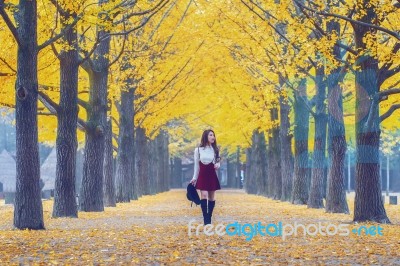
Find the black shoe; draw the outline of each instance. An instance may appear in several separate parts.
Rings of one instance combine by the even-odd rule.
[[[201,207],[203,215],[204,223],[204,225],[206,225],[208,221],[207,205],[207,199],[201,199],[200,202]]]
[[[208,201],[208,218],[207,216],[208,220],[207,218],[208,223],[212,224],[211,223],[211,221],[213,210],[215,206],[215,200],[213,201]]]

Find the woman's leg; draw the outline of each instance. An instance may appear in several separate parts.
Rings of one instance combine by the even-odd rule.
[[[215,191],[208,191],[208,200],[213,201],[215,200]]]
[[[207,191],[203,190],[200,190],[201,204],[202,214],[203,212],[204,225],[208,224],[208,203],[207,205],[208,200],[207,199],[208,195]]]
[[[208,202],[208,217],[207,222],[210,223],[211,223],[212,215],[215,205],[215,191],[208,191],[208,197],[209,195]]]
[[[201,199],[208,199],[209,196],[208,191],[204,190],[200,190],[201,197],[200,195]]]

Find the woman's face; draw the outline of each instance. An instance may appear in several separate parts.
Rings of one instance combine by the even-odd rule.
[[[211,144],[215,142],[215,137],[213,132],[211,130],[208,134],[208,142]]]

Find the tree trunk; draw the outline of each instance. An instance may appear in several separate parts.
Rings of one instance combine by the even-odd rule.
[[[156,150],[158,158],[158,163],[156,171],[156,176],[157,184],[156,193],[162,192],[165,191],[165,179],[169,178],[167,177],[168,171],[165,171],[166,167],[165,166],[166,162],[165,151],[167,148],[165,144],[166,133],[164,131],[160,131],[159,135],[157,136],[156,141],[157,147],[156,145],[157,150]]]
[[[164,190],[162,191],[168,191],[170,188],[170,182],[171,176],[169,170],[169,136],[167,132],[164,132],[164,168],[163,172],[164,176]]]
[[[326,99],[326,85],[324,81],[325,76],[323,67],[318,67],[316,71],[316,84],[317,88],[316,101],[316,110],[314,118],[315,122],[314,147],[312,166],[311,187],[310,193],[307,204],[309,208],[324,208],[323,201],[323,188],[325,172],[325,165],[326,157],[325,159],[326,139],[326,127],[327,125],[325,99]]]
[[[177,157],[174,157],[173,170],[173,178],[175,181],[175,183],[179,188],[182,187],[183,180],[182,179],[182,162],[181,158]]]
[[[374,108],[374,101],[379,90],[378,79],[378,67],[379,63],[377,59],[367,53],[358,62],[359,70],[355,72],[356,90],[356,154],[355,193],[354,218],[354,222],[372,221],[382,223],[390,223],[385,211],[384,204],[382,197],[380,173],[379,150],[380,128],[379,107]],[[365,43],[366,36],[371,35],[375,43],[377,42],[375,30],[353,24],[356,48],[362,50],[372,49]],[[365,14],[361,19],[362,22],[374,24],[377,20],[375,6],[368,1],[364,0]]]
[[[271,132],[268,143],[269,143],[268,148],[268,174],[269,186],[268,184],[269,197],[276,199],[280,199],[282,195],[282,182],[281,169],[280,146],[280,127],[271,128]],[[273,107],[270,111],[271,121],[276,121],[279,119],[278,114],[278,109]]]
[[[126,90],[121,90],[121,104],[117,105],[119,113],[119,130],[118,149],[117,162],[116,185],[116,202],[130,202],[130,192],[135,184],[132,184],[132,177],[134,174],[132,167],[133,163],[133,136],[134,132],[133,123],[133,89]]]
[[[333,70],[327,77],[328,97],[328,161],[329,168],[326,189],[326,204],[325,208],[326,212],[335,213],[349,213],[349,210],[346,198],[344,179],[344,162],[346,149],[345,128],[343,114],[343,100],[342,89],[339,84],[343,79],[345,75],[340,73],[342,71],[338,68]],[[340,33],[340,24],[334,20],[327,23],[327,30],[330,32]],[[333,55],[339,59],[341,56],[340,48],[336,45],[333,49]]]
[[[281,95],[280,98],[280,146],[281,172],[282,186],[282,190],[281,201],[290,201],[291,194],[292,190],[293,176],[293,169],[292,154],[291,141],[292,137],[289,133],[290,127],[290,121],[289,116],[290,110],[290,106],[288,102],[288,99]]]
[[[89,107],[87,111],[87,125],[85,147],[84,166],[83,177],[80,196],[80,210],[85,211],[104,211],[103,196],[103,181],[104,145],[107,111],[107,94],[108,82],[109,62],[108,55],[110,52],[110,38],[104,38],[97,47],[94,53],[91,66],[88,71],[90,83],[89,98]],[[97,38],[102,39],[109,31],[99,26],[97,32]],[[107,0],[99,0],[99,6],[109,1]]]
[[[157,193],[158,182],[157,175],[158,177],[159,163],[159,154],[157,154],[157,141],[158,141],[157,137],[154,139],[149,141],[149,155],[151,154],[153,155],[147,157],[149,166],[148,171],[149,173],[146,185],[148,186],[148,192],[151,196]]]
[[[243,187],[246,192],[246,193],[251,194],[255,193],[252,190],[251,183],[253,183],[251,171],[252,153],[252,148],[247,148],[246,151],[246,167],[245,174],[246,178],[243,183]]]
[[[254,162],[252,166],[254,175],[256,182],[255,184],[256,186],[257,195],[262,195],[267,196],[268,182],[268,178],[267,153],[266,143],[265,136],[263,132],[255,132],[254,137]]]
[[[19,229],[44,229],[43,212],[40,187],[39,188],[40,170],[38,144],[37,103],[38,80],[37,73],[37,2],[35,1],[20,1],[16,21],[18,23],[17,32],[22,45],[18,47],[17,66],[16,95],[16,190],[14,206],[14,226]]]
[[[235,184],[235,188],[240,188],[241,180],[241,170],[240,153],[240,147],[237,147],[236,158],[236,169]]]
[[[93,72],[90,76],[90,107],[88,111],[88,119],[85,143],[84,166],[83,176],[80,194],[80,211],[104,211],[103,198],[103,181],[104,177],[103,173],[104,161],[105,131],[106,123],[107,97],[107,89],[108,69],[103,72]]]
[[[236,176],[236,166],[233,160],[229,158],[226,159],[227,163],[227,187],[232,188],[236,187],[235,186]]]
[[[105,135],[104,161],[103,171],[104,179],[103,193],[104,207],[116,207],[115,183],[114,174],[114,169],[113,146],[112,140],[113,136],[112,127],[112,122],[111,117],[109,117],[107,123]]]
[[[291,200],[293,204],[306,204],[308,199],[308,189],[307,185],[308,173],[308,144],[309,122],[309,112],[305,104],[308,102],[306,91],[306,81],[307,80],[303,79],[300,84],[296,93],[295,98],[294,111],[295,117],[294,132],[295,150],[294,169],[293,188]]]
[[[139,181],[139,185],[140,195],[148,195],[149,193],[148,181],[149,177],[149,165],[148,152],[149,146],[145,132],[143,128],[136,128],[136,140],[135,145],[136,147],[135,152],[136,150],[135,159],[136,159],[135,172]]]
[[[131,140],[132,150],[131,155],[132,153],[131,164],[131,178],[130,185],[131,183],[130,195],[131,199],[136,200],[140,197],[140,193],[139,191],[140,187],[138,177],[136,174],[136,145],[136,133],[134,120],[135,112],[135,104],[134,106],[135,93],[136,87],[133,87],[133,102],[132,129],[133,134]]]
[[[253,166],[254,150],[252,147],[246,149],[246,170],[245,175],[246,177],[244,181],[244,190],[247,192],[245,193],[254,194],[256,193],[256,184],[253,172]]]
[[[65,43],[69,45],[72,49],[61,51],[59,55],[60,63],[60,100],[57,112],[58,125],[57,130],[56,148],[57,154],[56,176],[54,196],[53,217],[78,217],[78,210],[76,202],[76,189],[75,185],[76,179],[77,137],[78,105],[78,81],[79,57],[77,43],[77,32],[75,26],[66,32],[63,38]],[[70,18],[61,16],[63,23],[66,28],[65,21]]]

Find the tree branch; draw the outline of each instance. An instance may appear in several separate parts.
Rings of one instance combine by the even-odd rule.
[[[53,43],[65,35],[66,32],[76,25],[81,18],[81,16],[76,16],[76,17],[73,22],[64,28],[63,28],[61,32],[55,36],[49,39],[42,44],[38,46],[37,50],[39,51],[51,44]]]
[[[115,117],[111,116],[111,118],[118,127],[119,127],[119,123]],[[133,119],[133,118],[132,117],[132,119]]]
[[[294,0],[295,4],[311,12],[324,16],[329,17],[333,17],[341,19],[362,26],[376,29],[377,30],[384,32],[394,37],[399,40],[400,40],[400,35],[395,32],[382,27],[376,25],[363,22],[352,19],[345,16],[315,10],[300,3],[296,0]]]
[[[386,119],[392,115],[392,113],[398,109],[400,109],[400,104],[394,104],[396,105],[392,105],[386,113],[385,113],[381,116],[380,117],[380,122],[384,121]]]
[[[88,102],[80,99],[79,97],[77,100],[79,105],[81,106],[88,111],[90,108],[90,106]]]
[[[97,47],[103,39],[100,40],[99,35],[97,35],[96,40],[96,41],[89,52],[87,54],[84,50],[84,53],[85,57],[81,57],[79,61],[79,65],[82,65],[86,62],[84,61],[90,60],[90,56],[94,53]],[[88,72],[88,69],[87,71],[83,65],[82,67]],[[91,65],[90,62],[89,65]],[[88,66],[87,68],[89,68]]]
[[[382,91],[378,93],[379,97],[379,101],[382,101],[387,99],[389,95],[396,94],[400,93],[400,88],[392,88],[394,89],[390,89],[383,91]]]
[[[37,115],[50,116],[54,116],[57,114],[50,112],[37,112]]]
[[[6,62],[6,60],[0,57],[0,61],[2,61],[12,72],[16,73],[17,72],[11,65]]]
[[[190,58],[180,70],[164,85],[162,89],[151,95],[142,102],[141,101],[141,105],[137,108],[136,113],[139,112],[140,112],[140,110],[144,108],[147,102],[154,98],[159,94],[165,90],[172,81],[176,79],[179,75],[186,67],[191,60],[193,58]]]
[[[112,133],[113,137],[118,144],[119,139],[118,141],[118,135],[114,133],[113,134]]]
[[[15,76],[15,73],[10,73],[0,72],[0,76]]]
[[[0,100],[0,106],[6,107],[14,109],[15,107],[16,106],[8,103],[2,102]]]
[[[59,105],[57,104],[52,100],[45,94],[44,93],[39,91],[38,93],[38,97],[39,99],[52,114],[57,115],[59,109]],[[85,131],[87,131],[87,125],[82,119],[78,118],[77,126],[80,130]]]
[[[393,60],[392,60],[388,62],[387,62],[381,67],[380,72],[383,72],[384,73],[389,70],[389,69],[393,64]],[[396,54],[399,51],[400,47],[400,42],[397,42],[393,47],[391,52],[392,54]]]
[[[5,5],[4,0],[0,0],[0,15],[3,19],[14,37],[18,45],[19,46],[21,47],[22,45],[16,28],[9,17],[4,8],[5,8]]]
[[[70,15],[70,14],[63,9],[59,4],[57,0],[50,0],[53,5],[55,6],[57,10],[62,16],[67,17]]]
[[[124,38],[122,46],[120,51],[116,58],[111,62],[109,63],[108,67],[110,67],[118,61],[122,55],[124,53],[125,47],[127,36],[124,36]]]
[[[142,23],[138,26],[131,29],[127,31],[114,33],[107,34],[110,36],[117,36],[128,35],[133,32],[145,26],[155,14],[165,6],[169,1],[170,0],[167,0],[162,6],[158,8],[158,10],[151,14],[146,18],[143,19]],[[104,37],[106,37],[105,35]]]
[[[122,23],[130,18],[134,16],[140,16],[145,15],[152,12],[158,8],[164,1],[169,2],[169,0],[161,0],[157,5],[152,8],[151,9],[140,12],[133,13],[125,15],[123,19],[120,20],[115,22],[114,25],[116,25],[120,23]]]
[[[59,106],[49,97],[44,93],[40,91],[38,93],[38,97],[39,99],[45,106],[49,111],[55,114],[59,111]]]
[[[334,43],[334,45],[346,50],[347,51],[353,54],[353,55],[357,55],[358,54],[357,51],[356,51],[348,46],[338,41]],[[323,30],[321,26],[314,22],[313,23],[313,24],[315,27],[322,35],[327,36],[327,33]],[[304,11],[304,8],[300,7],[300,9],[305,16],[310,20],[312,21],[311,17]]]

